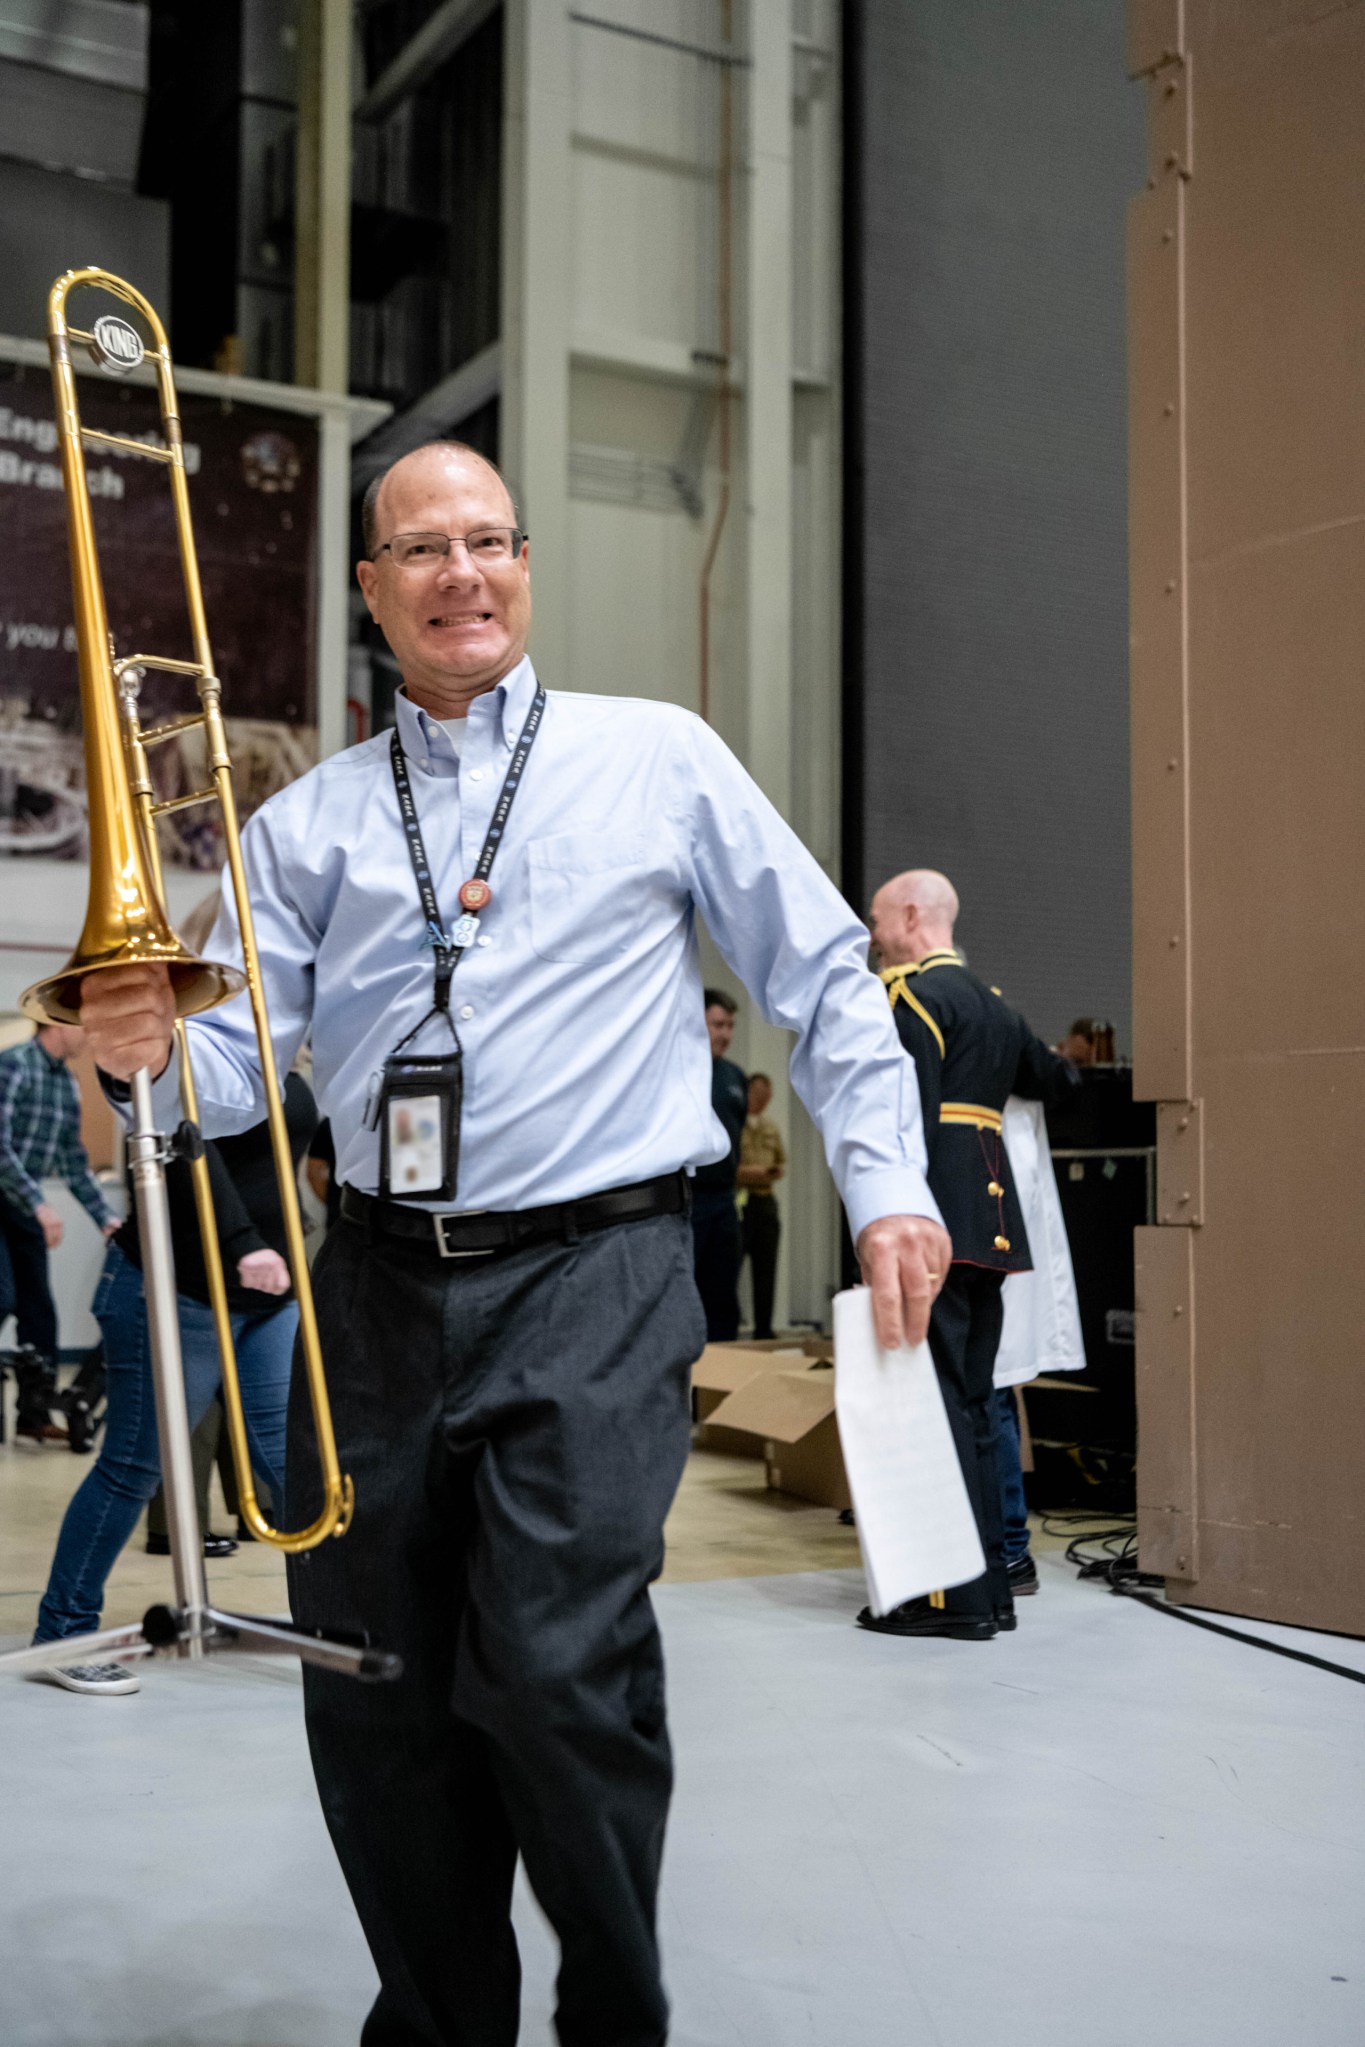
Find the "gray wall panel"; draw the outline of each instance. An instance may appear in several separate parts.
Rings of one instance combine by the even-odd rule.
[[[56,277],[67,268],[95,264],[113,270],[138,286],[164,314],[168,311],[169,206],[162,202],[94,181],[0,160],[0,333],[36,339],[45,338],[47,293]]]
[[[1111,1015],[1126,1046],[1130,1005],[1124,205],[1144,174],[1140,97],[1125,78],[1123,0],[860,0],[854,40],[861,145],[853,164],[858,415],[865,550],[849,567],[862,620],[861,881],[866,889],[908,864],[939,865],[953,877],[965,904],[959,935],[976,965],[1051,1036],[1080,1010]]]

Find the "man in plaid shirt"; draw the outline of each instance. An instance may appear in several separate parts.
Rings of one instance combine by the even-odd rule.
[[[56,1313],[48,1281],[48,1251],[61,1243],[64,1227],[59,1213],[44,1199],[43,1179],[63,1179],[107,1238],[120,1222],[103,1197],[80,1139],[80,1097],[66,1060],[83,1049],[84,1032],[69,1025],[44,1025],[29,1041],[0,1054],[0,1320],[14,1312],[22,1355],[18,1368],[19,1398],[15,1434],[41,1443],[50,1426],[50,1405],[55,1383],[57,1336]]]

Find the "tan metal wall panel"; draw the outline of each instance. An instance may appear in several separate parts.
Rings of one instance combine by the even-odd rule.
[[[1184,181],[1175,166],[1165,166],[1164,82],[1155,78],[1146,85],[1155,133],[1150,188],[1132,203],[1129,215],[1131,752],[1133,830],[1134,1090],[1146,1099],[1186,1099],[1192,1094],[1188,888],[1188,749],[1186,713],[1185,483],[1182,271],[1184,227]]]
[[[1202,1225],[1205,1220],[1204,1163],[1204,1126],[1202,1102],[1158,1103],[1156,1219],[1159,1224],[1186,1227]]]
[[[1194,1371],[1194,1297],[1190,1230],[1155,1227],[1135,1231],[1136,1381],[1140,1459],[1138,1478],[1139,1557],[1143,1568],[1182,1582],[1196,1577],[1198,1561]]]
[[[1187,402],[1192,431],[1188,552],[1195,563],[1237,548],[1261,548],[1360,514],[1365,407],[1360,294],[1365,146],[1365,21],[1357,4],[1292,35],[1224,48],[1200,44],[1192,55],[1197,166],[1188,194],[1186,259]],[[1192,33],[1198,34],[1201,10],[1194,8]]]
[[[1207,1095],[1211,1063],[1244,1062],[1248,1166],[1261,1145],[1257,1125],[1266,1085],[1262,1060],[1285,1057],[1312,1064],[1343,1052],[1365,1059],[1365,691],[1361,674],[1365,635],[1365,507],[1359,520],[1223,553],[1193,569],[1191,750],[1197,765],[1190,833],[1196,932],[1194,991],[1200,1025],[1199,1092]],[[1320,1119],[1335,1122],[1340,1103],[1335,1074],[1316,1064],[1321,1074]],[[1362,1172],[1345,1186],[1322,1191],[1334,1208],[1360,1201]],[[1267,1175],[1263,1156],[1254,1177]],[[1364,433],[1358,451],[1365,470]]]
[[[1183,49],[1183,26],[1184,0],[1130,0],[1128,12],[1128,39],[1127,58],[1129,74],[1135,77],[1150,72]]]
[[[1273,1053],[1228,1051],[1209,1062],[1204,1103],[1208,1224],[1200,1231],[1158,1233],[1189,1236],[1198,1308],[1194,1419],[1199,1443],[1199,1567],[1192,1593],[1200,1602],[1312,1625],[1365,1631],[1365,1582],[1358,1568],[1365,1528],[1365,1379],[1362,1374],[1360,1158],[1365,1155],[1365,1053],[1305,1049]]]
[[[1140,1091],[1160,1096],[1159,1215],[1174,1218],[1185,1192],[1203,1227],[1139,1232],[1139,1502],[1143,1560],[1170,1574],[1193,1604],[1365,1633],[1365,1586],[1357,1566],[1365,1512],[1362,1250],[1365,1239],[1365,693],[1359,682],[1365,634],[1365,278],[1359,256],[1365,165],[1365,8],[1265,0],[1204,0],[1186,11],[1186,177],[1171,173],[1177,111],[1156,99],[1169,64],[1147,79],[1155,184],[1134,206],[1134,232],[1180,189],[1172,244],[1183,256],[1177,318],[1182,372],[1185,820],[1155,771],[1155,739],[1174,730],[1171,652],[1152,653],[1161,629],[1151,578],[1171,500],[1169,444],[1152,402],[1171,372],[1170,291],[1159,318],[1160,250],[1143,241],[1133,263],[1134,832],[1140,949],[1135,949]],[[1155,909],[1174,901],[1177,834],[1187,886],[1187,1060],[1183,1076],[1171,1056],[1176,976],[1154,941]],[[1188,1282],[1189,1317],[1174,1314]]]

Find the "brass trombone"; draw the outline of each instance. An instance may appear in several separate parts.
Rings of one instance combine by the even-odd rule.
[[[75,953],[59,972],[26,991],[21,1005],[38,1022],[78,1022],[81,980],[112,967],[159,964],[168,968],[176,999],[181,1086],[196,1205],[222,1365],[223,1393],[244,1519],[257,1538],[287,1552],[300,1552],[346,1530],[354,1508],[353,1484],[340,1472],[321,1356],[294,1175],[262,985],[221,710],[221,686],[213,670],[191,522],[181,429],[167,336],[154,308],[132,285],[99,267],[70,270],[55,282],[49,296],[49,341],[68,520],[89,804],[90,889],[85,926]],[[230,998],[246,986],[253,1014],[323,1486],[323,1509],[308,1527],[290,1532],[269,1526],[255,1495],[208,1170],[197,1135],[197,1103],[184,1018]],[[170,1148],[154,1123],[151,1074],[145,1069],[133,1077],[129,1154],[144,1251],[144,1271],[177,1610],[154,1609],[141,1626],[82,1639],[78,1649],[142,1655],[152,1646],[193,1654],[228,1643],[288,1650],[359,1676],[393,1676],[398,1661],[352,1645],[325,1644],[275,1623],[216,1613],[208,1604],[193,1492],[164,1169]],[[136,652],[117,659],[110,636],[82,451],[89,442],[162,464],[169,477],[194,657],[190,662]],[[202,801],[220,805],[245,970],[199,958],[179,941],[165,912],[155,819],[167,811]],[[100,366],[120,375],[149,359],[158,389],[164,447],[82,425],[71,344],[85,344]],[[195,728],[204,733],[212,782],[189,795],[157,802],[148,767],[148,749]],[[191,679],[200,710],[145,729],[137,711],[141,678],[148,668]],[[123,317],[105,314],[89,330],[67,325],[67,298],[89,287],[110,295],[141,316],[151,344]],[[8,1668],[72,1660],[76,1643],[18,1652]]]

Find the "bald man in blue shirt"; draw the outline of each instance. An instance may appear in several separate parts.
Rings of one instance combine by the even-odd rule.
[[[917,1085],[866,957],[868,933],[710,727],[670,704],[543,690],[529,659],[530,548],[501,475],[472,449],[444,442],[408,454],[370,488],[359,584],[403,671],[396,728],[327,761],[264,805],[245,830],[245,854],[280,1067],[311,1032],[316,1091],[335,1138],[343,1211],[318,1260],[314,1282],[341,1459],[356,1483],[356,1517],[347,1537],[290,1562],[293,1609],[305,1624],[365,1628],[405,1660],[403,1680],[380,1688],[305,1669],[308,1732],[323,1808],[381,1977],[363,2047],[510,2047],[517,2037],[518,1965],[509,1909],[518,1854],[562,1945],[557,2026],[562,2047],[655,2047],[667,2034],[654,1915],[671,1773],[660,1650],[647,1588],[662,1566],[662,1527],[689,1449],[688,1373],[704,1342],[687,1211],[693,1173],[729,1150],[712,1104],[696,927],[699,915],[768,1018],[796,1032],[792,1082],[821,1128],[887,1345],[921,1340],[951,1249],[927,1183]],[[171,992],[160,972],[142,968],[87,977],[81,1015],[100,1066],[118,1081],[148,1067],[163,1114],[176,1120]],[[241,997],[187,1026],[206,1133],[246,1128],[263,1114],[254,1035]],[[291,1437],[290,1519],[311,1514],[306,1402]],[[424,1095],[404,1091],[413,1053],[430,1056],[445,1077]],[[226,903],[208,955],[234,956],[234,914]]]

